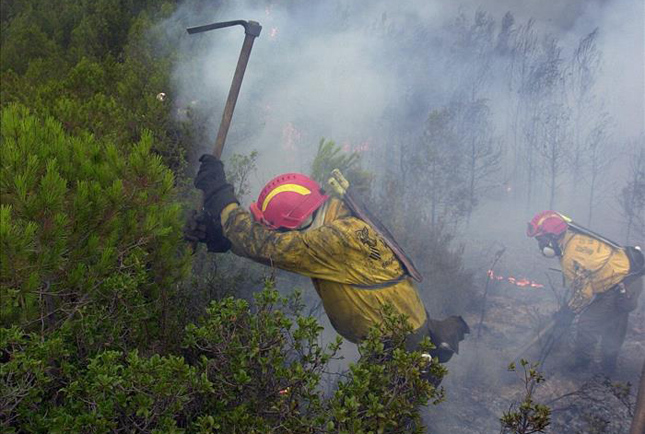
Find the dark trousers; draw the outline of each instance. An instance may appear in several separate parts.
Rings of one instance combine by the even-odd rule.
[[[618,354],[626,336],[629,312],[621,308],[621,294],[616,288],[605,293],[600,294],[578,318],[574,355],[577,359],[578,364],[582,367],[586,366],[593,361],[598,344],[600,345],[601,365],[605,372],[610,373],[615,370]]]

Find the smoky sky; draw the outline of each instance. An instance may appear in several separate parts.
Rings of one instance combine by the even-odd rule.
[[[263,25],[262,33],[255,43],[234,117],[224,157],[233,153],[247,153],[254,149],[260,151],[257,185],[281,171],[306,171],[321,137],[333,139],[348,150],[381,149],[414,136],[431,109],[443,106],[460,86],[460,72],[473,63],[468,59],[451,59],[450,41],[446,34],[459,13],[471,18],[478,10],[487,12],[498,25],[506,12],[512,12],[518,25],[533,19],[540,32],[557,36],[565,53],[573,49],[581,38],[599,27],[599,47],[602,52],[602,67],[596,90],[617,124],[617,136],[625,139],[642,133],[644,121],[644,21],[643,2],[639,0],[549,1],[522,1],[512,0],[451,2],[414,0],[406,2],[327,0],[318,2],[238,2],[210,7],[206,4],[185,3],[172,20],[175,26],[185,27],[235,19],[257,20]],[[179,43],[184,55],[173,74],[174,102],[179,114],[187,107],[200,112],[205,118],[204,152],[214,139],[243,38],[242,28],[215,31],[196,36],[184,35],[171,43]],[[498,83],[492,83],[482,94],[496,106],[496,119],[505,115],[504,101],[496,101]],[[369,158],[383,158],[383,153],[371,152]]]

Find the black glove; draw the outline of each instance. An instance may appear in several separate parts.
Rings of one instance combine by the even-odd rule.
[[[231,242],[224,236],[221,224],[219,218],[213,219],[208,213],[191,210],[184,228],[184,239],[194,243],[199,242],[206,243],[208,252],[213,252],[222,253],[231,249]]]
[[[204,210],[208,212],[214,219],[218,219],[223,209],[228,205],[232,203],[240,204],[234,194],[233,186],[227,182],[222,161],[210,154],[203,154],[200,158],[201,165],[195,179],[194,186],[204,192]]]
[[[638,297],[642,289],[636,288],[640,285],[642,285],[642,281],[638,280],[625,279],[625,281],[617,285],[614,290],[618,292],[615,298],[616,306],[620,312],[630,312],[634,310],[638,307]]]
[[[558,311],[553,314],[553,318],[555,322],[556,326],[562,327],[566,327],[570,325],[573,321],[576,315],[574,311],[568,306],[564,305]]]

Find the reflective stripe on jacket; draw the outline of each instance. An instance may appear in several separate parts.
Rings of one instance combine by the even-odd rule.
[[[330,199],[322,226],[311,230],[282,232],[271,230],[254,221],[251,214],[239,207],[231,211],[223,226],[225,236],[231,241],[233,253],[262,263],[310,277],[321,299],[325,310],[333,326],[340,335],[352,342],[357,342],[365,338],[370,327],[381,322],[381,309],[384,304],[391,303],[397,312],[407,315],[414,331],[426,322],[426,311],[413,283],[392,251],[367,223],[351,215],[339,199]]]
[[[573,294],[569,305],[575,312],[579,312],[591,302],[596,294],[604,293],[620,283],[630,273],[630,263],[624,249],[614,247],[602,241],[588,235],[579,233],[568,229],[559,245],[562,251],[561,264],[566,286],[572,290]]]

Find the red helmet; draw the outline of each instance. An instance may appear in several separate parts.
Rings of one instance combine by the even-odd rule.
[[[328,198],[321,189],[318,183],[303,174],[295,173],[287,173],[278,176],[268,182],[259,194],[257,201],[250,205],[250,210],[256,221],[260,222],[273,229],[283,228],[288,229],[294,229],[298,227],[316,210],[325,203]]]
[[[528,223],[527,234],[528,237],[535,237],[545,235],[553,235],[557,237],[564,233],[567,229],[568,225],[564,217],[560,214],[554,211],[549,210],[536,214],[534,218]]]

